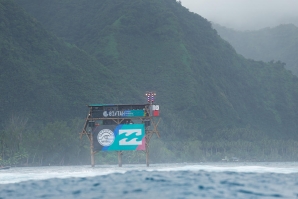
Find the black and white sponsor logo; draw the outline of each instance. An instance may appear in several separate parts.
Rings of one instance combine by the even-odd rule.
[[[159,110],[159,105],[152,105],[152,110]]]
[[[97,138],[98,142],[103,146],[111,146],[113,143],[115,139],[114,132],[109,129],[103,129],[98,133]]]
[[[104,117],[108,117],[109,116],[107,111],[104,111],[103,114]]]
[[[104,111],[103,114],[104,117],[120,117],[125,116],[125,111]]]

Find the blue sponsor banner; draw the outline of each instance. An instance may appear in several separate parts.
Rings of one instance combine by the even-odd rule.
[[[94,150],[99,151],[112,151],[135,150],[145,150],[145,129],[144,124],[125,124],[121,125],[104,125],[96,127],[93,131],[93,144]]]

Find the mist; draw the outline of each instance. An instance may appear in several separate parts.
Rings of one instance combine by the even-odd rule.
[[[273,27],[277,26],[281,24],[287,24],[291,23],[298,26],[298,0],[194,0],[181,0],[182,5],[187,8],[192,12],[194,12],[200,15],[205,18],[209,21],[219,24],[223,26],[237,30],[256,30],[268,27]]]

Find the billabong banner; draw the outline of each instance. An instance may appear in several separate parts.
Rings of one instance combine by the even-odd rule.
[[[145,150],[145,129],[144,124],[121,124],[119,125],[105,125],[97,126],[93,131],[93,146],[95,151],[112,151],[135,150]]]

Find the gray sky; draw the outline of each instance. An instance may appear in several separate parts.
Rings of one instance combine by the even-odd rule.
[[[263,28],[268,27],[274,27],[278,25],[283,24],[292,23],[298,26],[298,0],[180,0],[183,6],[187,8],[191,11],[197,13],[209,21],[214,22],[227,27],[232,28],[239,30],[254,30]]]

